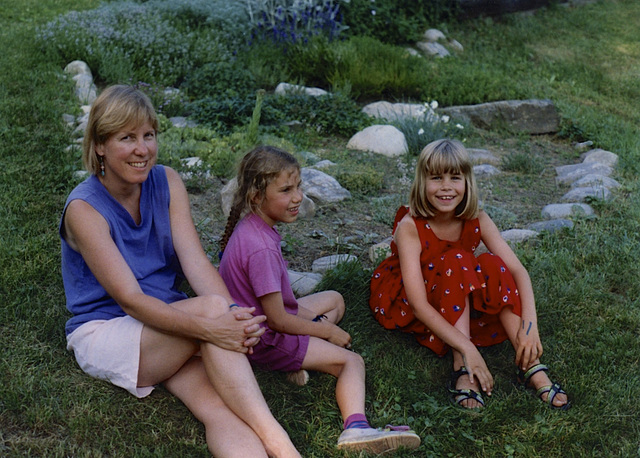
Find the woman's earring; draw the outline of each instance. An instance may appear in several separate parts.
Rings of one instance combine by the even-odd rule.
[[[105,176],[105,172],[104,159],[102,156],[98,156],[99,161],[100,165],[100,174],[103,178]]]

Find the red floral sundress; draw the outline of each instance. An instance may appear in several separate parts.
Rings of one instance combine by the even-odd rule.
[[[470,295],[471,313],[470,333],[472,342],[477,346],[490,346],[504,341],[508,338],[498,318],[498,314],[506,307],[511,307],[514,313],[521,317],[521,303],[515,281],[500,257],[489,253],[482,254],[476,258],[474,252],[482,240],[478,218],[464,221],[460,239],[454,242],[437,239],[426,218],[414,217],[422,248],[420,259],[429,304],[438,310],[449,323],[455,324],[464,310],[465,298]],[[396,244],[391,242],[392,254],[379,265],[373,273],[370,285],[370,307],[377,321],[386,329],[396,329],[414,334],[418,342],[441,356],[447,354],[448,346],[420,321],[415,318],[404,289]],[[398,222],[409,212],[408,207],[402,206],[397,212],[393,227],[395,232]]]

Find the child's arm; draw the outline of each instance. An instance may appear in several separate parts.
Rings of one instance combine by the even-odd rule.
[[[312,317],[306,317],[289,314],[285,309],[281,292],[275,292],[263,296],[259,298],[265,315],[267,316],[267,323],[272,330],[283,333],[298,335],[309,335],[321,338],[341,347],[347,347],[351,342],[351,336],[345,331],[336,325],[326,320],[312,321]]]
[[[466,367],[469,372],[470,381],[477,377],[484,391],[490,394],[493,384],[493,380],[484,360],[471,340],[447,321],[428,301],[420,261],[421,245],[417,229],[411,216],[407,215],[399,222],[394,236],[397,247],[403,282],[409,303],[414,313],[415,317],[431,330],[448,345],[462,354]]]
[[[531,280],[529,274],[513,251],[503,238],[495,224],[483,210],[479,215],[480,227],[482,236],[482,240],[490,252],[500,257],[511,273],[516,283],[522,304],[522,320],[517,332],[515,349],[516,353],[516,364],[526,370],[532,365],[534,361],[542,355],[543,350],[539,335],[534,295]]]

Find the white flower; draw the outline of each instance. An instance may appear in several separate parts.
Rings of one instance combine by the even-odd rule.
[[[434,100],[430,104],[431,108],[434,110],[438,108],[438,102]]]
[[[371,10],[371,14],[375,16],[376,15],[376,11],[375,10]]]
[[[446,115],[444,115],[441,117],[441,121],[444,123],[448,123],[450,119],[450,116]]]
[[[456,124],[456,125],[455,127],[459,129],[463,129],[464,127],[460,124]]]
[[[418,132],[418,135],[423,135],[425,131],[424,130],[423,128],[420,128]]]

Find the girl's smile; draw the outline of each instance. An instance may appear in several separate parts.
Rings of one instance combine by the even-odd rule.
[[[429,175],[426,182],[427,186],[427,199],[438,212],[445,213],[450,213],[455,211],[464,198],[466,190],[466,183],[463,175],[458,173],[448,173]]]

